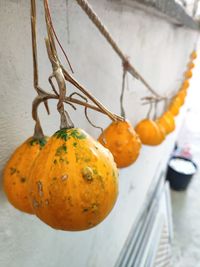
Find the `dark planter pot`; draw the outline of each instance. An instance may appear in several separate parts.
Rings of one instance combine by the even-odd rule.
[[[185,158],[180,156],[173,156],[170,160],[168,164],[167,174],[166,175],[166,179],[169,181],[170,185],[171,188],[177,191],[181,191],[186,190],[192,178],[196,172],[197,170],[197,165],[190,159]],[[181,159],[186,162],[191,162],[189,163],[193,164],[195,170],[193,173],[187,174],[184,173],[176,170],[172,167],[170,165],[170,161],[174,159]]]

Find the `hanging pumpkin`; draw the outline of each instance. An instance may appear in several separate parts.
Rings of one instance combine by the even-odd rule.
[[[184,90],[188,89],[188,88],[190,84],[189,85],[189,80],[184,80],[183,85],[182,83],[181,89],[186,89]]]
[[[193,69],[195,66],[196,65],[192,62],[189,62],[188,65],[187,65],[189,70]]]
[[[157,121],[154,122],[158,125],[158,126],[160,130],[160,143],[161,143],[165,140],[166,136],[166,132],[165,128],[161,125],[157,123]]]
[[[179,97],[175,97],[172,101],[168,109],[172,114],[172,115],[177,116],[179,113],[180,108],[182,104],[181,99],[180,101]]]
[[[187,96],[187,94],[186,90],[180,90],[177,95],[177,99],[178,97],[182,105],[183,104],[184,104],[186,96]]]
[[[185,77],[186,79],[190,79],[193,75],[191,70],[189,70],[185,72]]]
[[[135,162],[139,155],[141,147],[141,142],[139,138],[131,124],[126,120],[122,121],[115,121],[107,127],[104,131],[100,136],[98,140],[100,143],[110,150],[113,155],[113,156],[118,168],[121,168],[126,167],[130,165],[134,162]]]
[[[30,137],[32,138],[27,139],[24,143],[17,148],[7,163],[4,169],[3,174],[3,187],[9,201],[13,206],[21,211],[31,214],[34,213],[28,199],[28,186],[29,174],[33,163],[41,150],[45,145],[48,139],[45,137],[39,140],[34,139],[36,138]]]
[[[63,129],[57,132],[49,139],[48,143],[39,155],[35,162],[30,175],[31,177],[29,187],[30,192],[29,196],[32,207],[35,213],[43,222],[56,229],[74,231],[84,230],[93,227],[101,222],[109,213],[112,209],[116,201],[118,193],[118,171],[115,163],[112,154],[98,142],[93,139],[84,131],[78,128],[72,128],[70,129]]]
[[[194,50],[191,54],[190,58],[191,56],[191,59],[196,59],[197,57],[197,52]]]
[[[178,96],[178,93],[174,98],[172,102],[173,103],[171,104],[176,103],[179,105],[180,102],[180,108],[184,103],[184,102],[182,98]],[[172,115],[175,115],[172,113],[171,111]]]
[[[153,146],[161,144],[162,142],[165,138],[165,134],[162,128],[158,126],[156,122],[150,119],[144,119],[136,125],[135,130],[136,132],[139,136],[142,143],[142,144],[149,145]]]
[[[175,126],[175,121],[173,116],[171,112],[169,111],[168,111],[164,113],[161,117],[157,119],[157,123],[162,126],[163,126],[166,132],[166,134],[168,134],[172,132],[173,130],[174,132]]]

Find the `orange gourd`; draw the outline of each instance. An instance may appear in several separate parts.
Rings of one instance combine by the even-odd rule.
[[[173,116],[171,112],[169,111],[168,111],[164,113],[161,117],[157,119],[157,123],[163,127],[164,127],[164,128],[166,132],[166,134],[168,134],[172,132],[173,130],[174,132],[175,126],[175,121]]]
[[[182,105],[183,104],[184,104],[186,96],[187,96],[187,94],[186,90],[180,90],[177,95],[177,99],[178,97]]]
[[[160,138],[161,142],[159,143],[162,143],[165,139],[166,135],[166,131],[164,127],[161,125],[157,123],[157,121],[154,122],[158,125],[158,126],[160,130]]]
[[[179,107],[176,103],[172,103],[169,107],[169,109],[168,110],[173,114],[171,115],[177,116],[179,114],[180,106]]]
[[[197,52],[194,50],[191,54],[190,58],[191,56],[191,59],[196,59],[197,57]]]
[[[117,167],[121,168],[126,167],[130,165],[137,160],[141,147],[141,142],[139,138],[131,124],[126,120],[123,121],[116,121],[109,125],[100,136],[98,140],[100,143],[110,150],[113,155],[115,161],[117,165]]]
[[[179,114],[180,108],[182,104],[182,103],[179,97],[175,97],[171,103],[168,109],[172,114],[172,115],[177,116]]]
[[[193,75],[191,70],[189,70],[185,72],[185,77],[186,79],[190,79]]]
[[[31,214],[34,213],[28,199],[28,183],[30,170],[35,160],[39,153],[46,143],[47,139],[48,138],[44,138],[40,140],[37,140],[32,137],[27,139],[24,143],[17,148],[7,163],[4,169],[3,174],[3,187],[9,201],[13,206],[21,211]]]
[[[165,134],[162,128],[163,127],[159,127],[156,122],[150,119],[144,119],[136,125],[135,130],[136,132],[139,136],[142,143],[142,144],[149,145],[153,146],[161,144],[164,139],[165,139]]]
[[[118,171],[115,163],[112,154],[98,142],[88,135],[83,129],[76,128],[70,129],[63,129],[57,132],[51,137],[46,145],[37,158],[30,173],[29,196],[30,202],[35,213],[43,222],[56,229],[74,231],[84,230],[93,227],[101,222],[109,213],[112,209],[116,201],[118,193]]]
[[[190,85],[188,80],[184,80],[184,81],[182,85],[181,89],[186,89],[184,90],[188,89],[189,85]]]
[[[196,65],[192,62],[189,62],[188,65],[187,65],[189,70],[193,69],[195,66]]]

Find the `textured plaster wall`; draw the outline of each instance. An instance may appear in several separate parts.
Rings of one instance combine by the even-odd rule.
[[[112,267],[116,261],[131,228],[140,211],[150,185],[159,168],[164,166],[172,148],[176,135],[176,131],[159,147],[143,147],[138,161],[130,167],[120,171],[120,191],[118,201],[110,216],[101,224],[97,227],[88,231],[77,233],[62,232],[51,229],[33,216],[29,216],[16,210],[8,203],[1,189],[0,192],[0,267],[33,267],[37,266],[50,267]],[[117,1],[103,1],[90,0],[91,3],[111,31],[114,37],[140,71],[157,91],[162,94],[178,89],[189,54],[193,47],[196,37],[196,33],[183,28],[178,28],[165,21]],[[32,66],[30,32],[29,1],[25,0],[0,0],[0,34],[1,38],[0,49],[0,167],[1,171],[6,161],[16,146],[32,134],[34,125],[31,116],[31,102],[35,94],[32,87]],[[70,58],[75,71],[75,77],[108,107],[115,112],[119,114],[119,99],[122,73],[120,61],[112,50],[74,1],[69,1],[68,20],[66,14],[66,2],[62,0],[56,1],[50,1],[53,10],[53,18],[57,32]],[[125,101],[127,116],[134,125],[147,114],[147,107],[141,107],[140,98],[148,94],[145,88],[138,82],[129,77],[129,88],[126,92]],[[39,52],[40,80],[43,87],[48,88],[47,78],[51,71],[44,47],[44,21],[41,1],[37,1],[39,22],[38,30],[40,47]],[[41,119],[46,134],[50,135],[59,128],[59,118],[56,111],[56,103],[50,103],[51,116],[47,116],[43,107],[40,108]],[[76,125],[83,128],[95,137],[100,133],[89,126],[85,119],[81,107],[75,112],[69,108],[72,117]],[[90,119],[104,128],[110,121],[102,115],[90,111]],[[177,123],[179,128],[184,111],[178,119]],[[67,19],[69,23],[69,33],[67,36]]]

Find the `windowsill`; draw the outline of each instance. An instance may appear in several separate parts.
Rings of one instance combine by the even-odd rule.
[[[191,16],[189,16],[183,8],[173,0],[124,0],[123,2],[131,7],[132,6],[137,5],[137,7],[152,12],[157,15],[165,19],[178,26],[182,27],[184,26],[194,30],[200,30],[200,24],[194,20]]]

